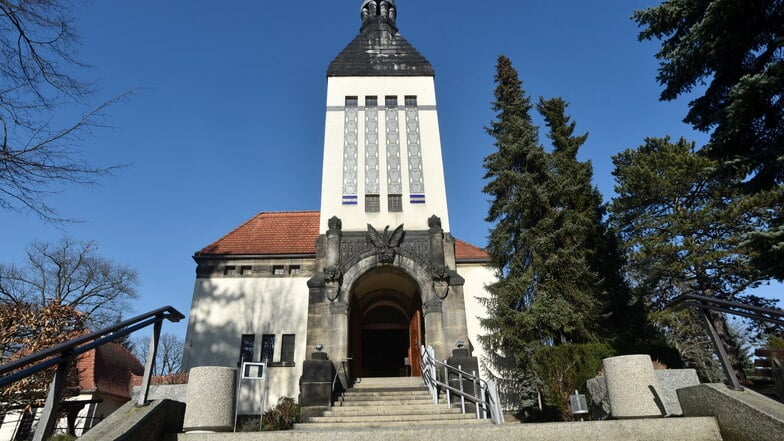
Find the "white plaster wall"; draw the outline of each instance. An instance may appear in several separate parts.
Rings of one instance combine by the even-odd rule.
[[[465,278],[464,291],[464,297],[469,338],[474,349],[473,355],[479,358],[481,374],[482,378],[488,378],[487,373],[482,367],[483,361],[486,355],[483,346],[479,341],[478,336],[488,333],[480,324],[480,317],[487,317],[487,310],[480,302],[479,298],[489,298],[491,294],[484,288],[497,281],[494,269],[486,265],[480,264],[457,264],[457,272]]]
[[[236,367],[239,359],[242,334],[256,334],[255,360],[260,359],[262,334],[276,334],[274,361],[279,361],[283,334],[295,334],[295,367],[276,367],[267,369],[267,405],[274,405],[281,396],[298,397],[298,382],[302,372],[302,363],[306,357],[306,343],[308,300],[307,277],[255,278],[237,278],[196,279],[182,367],[186,370],[199,366],[217,366]],[[243,385],[241,412],[257,413],[260,398],[261,383]],[[249,391],[256,388],[255,396],[248,395]]]
[[[449,226],[439,127],[437,113],[434,81],[432,77],[330,77],[328,80],[321,209],[321,234],[328,230],[327,220],[333,216],[341,218],[344,230],[366,230],[367,222],[379,228],[389,225],[394,227],[404,223],[408,230],[428,230],[427,219],[434,214],[440,217],[445,231],[450,231]],[[387,95],[398,96],[400,145],[403,191],[403,212],[389,213],[386,208],[387,199],[386,146],[386,126],[383,109],[379,110],[379,162],[381,193],[381,213],[366,213],[364,204],[365,172],[365,130],[364,111],[359,114],[358,195],[358,205],[342,205],[343,192],[344,107],[346,96],[358,96],[360,107],[364,106],[366,96],[377,96],[381,107]],[[408,160],[404,106],[404,98],[408,95],[416,95],[419,109],[420,135],[426,204],[410,204]]]

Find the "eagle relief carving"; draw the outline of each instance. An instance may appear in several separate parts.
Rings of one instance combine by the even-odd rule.
[[[371,225],[367,224],[368,228],[367,239],[376,249],[377,256],[380,263],[387,264],[393,263],[397,253],[396,249],[400,246],[404,236],[404,225],[398,226],[395,230],[390,233],[387,225],[381,234]]]

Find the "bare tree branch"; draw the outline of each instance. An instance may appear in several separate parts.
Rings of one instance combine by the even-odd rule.
[[[92,85],[76,78],[72,73],[85,66],[76,57],[79,42],[74,26],[74,2],[70,0],[0,0],[0,120],[2,127],[0,150],[0,208],[16,211],[28,211],[47,221],[54,222],[65,221],[48,200],[67,185],[90,185],[114,171],[118,166],[96,166],[81,158],[78,141],[92,129],[106,126],[102,121],[105,108],[131,95],[126,94],[105,102],[89,111],[69,125],[59,126],[53,122],[59,109],[65,105],[82,104],[94,93]]]

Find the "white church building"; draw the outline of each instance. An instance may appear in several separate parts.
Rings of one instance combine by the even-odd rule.
[[[198,266],[183,359],[184,370],[200,366],[237,366],[242,360],[267,362],[267,403],[272,406],[280,396],[297,397],[303,362],[319,343],[335,364],[348,359],[351,377],[420,376],[419,345],[432,345],[439,360],[449,356],[457,341],[465,341],[475,356],[481,357],[479,318],[486,311],[477,298],[487,296],[485,286],[495,280],[486,251],[452,237],[447,204],[433,67],[398,31],[396,24],[397,9],[393,0],[366,0],[361,4],[361,31],[328,67],[321,203],[320,211],[292,212],[262,212],[193,255]]]

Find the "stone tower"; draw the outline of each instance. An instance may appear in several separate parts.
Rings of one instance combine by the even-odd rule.
[[[361,4],[359,33],[327,68],[327,97],[320,224],[320,236],[317,243],[316,275],[309,281],[308,348],[322,343],[334,361],[351,358],[352,376],[391,376],[404,372],[419,375],[419,348],[423,343],[434,347],[438,357],[444,358],[458,340],[469,340],[463,291],[464,279],[456,270],[455,242],[450,233],[437,111],[433,67],[398,31],[396,2],[388,0],[365,0]]]

